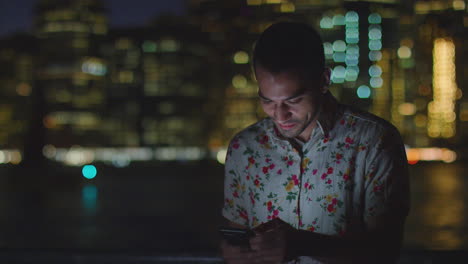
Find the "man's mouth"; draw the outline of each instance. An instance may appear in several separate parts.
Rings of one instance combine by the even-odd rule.
[[[279,127],[284,130],[289,130],[296,126],[296,124],[294,123],[289,123],[285,124],[278,124]]]

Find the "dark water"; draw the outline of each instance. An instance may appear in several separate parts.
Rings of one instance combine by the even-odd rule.
[[[45,168],[23,169],[11,167],[0,167],[0,248],[12,251],[22,249],[45,250],[49,249],[119,251],[145,250],[163,254],[192,254],[216,255],[218,240],[216,229],[221,223],[221,216],[223,168],[219,164],[208,162],[201,164],[141,165],[119,169],[97,164],[98,174],[92,181],[82,177],[80,168],[62,168],[57,165]],[[461,163],[448,164],[440,163],[415,164],[410,167],[412,206],[406,227],[404,245],[405,250],[446,251],[468,250],[468,165]]]

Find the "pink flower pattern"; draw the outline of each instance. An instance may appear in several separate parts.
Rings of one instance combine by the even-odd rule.
[[[384,195],[389,190],[404,193],[406,186],[404,181],[401,185],[391,185],[398,169],[405,166],[397,162],[406,161],[403,156],[396,151],[381,152],[381,146],[394,146],[403,147],[400,137],[385,137],[387,131],[392,131],[390,125],[367,115],[362,115],[347,109],[341,117],[336,118],[331,129],[315,130],[310,139],[303,147],[302,154],[293,150],[292,145],[278,135],[271,120],[265,119],[242,131],[231,141],[225,166],[225,197],[222,215],[231,221],[251,227],[279,218],[297,228],[334,235],[345,235],[352,216],[347,214],[358,206],[362,207],[364,220],[390,209]],[[409,201],[403,198],[398,203],[406,206]],[[365,197],[365,204],[361,204],[359,197]],[[327,120],[319,120],[319,126]]]

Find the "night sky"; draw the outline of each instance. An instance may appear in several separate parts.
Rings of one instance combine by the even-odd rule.
[[[122,27],[143,25],[159,14],[165,13],[180,14],[184,14],[185,10],[185,0],[103,0],[109,9],[110,27]],[[15,32],[30,32],[32,25],[33,6],[40,0],[0,0],[0,38]]]

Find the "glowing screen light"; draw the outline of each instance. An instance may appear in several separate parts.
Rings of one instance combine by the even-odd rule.
[[[95,166],[93,165],[84,165],[82,169],[82,173],[83,177],[87,178],[88,179],[94,179],[97,174],[97,170]]]
[[[357,96],[360,98],[369,98],[371,94],[371,90],[368,86],[364,85],[361,85],[357,90]]]

